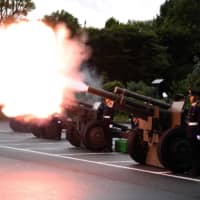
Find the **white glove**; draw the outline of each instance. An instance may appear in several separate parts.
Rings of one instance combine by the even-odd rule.
[[[199,140],[200,142],[200,134],[197,134],[196,136],[197,140]]]

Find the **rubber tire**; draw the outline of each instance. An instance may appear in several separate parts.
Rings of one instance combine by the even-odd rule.
[[[146,162],[146,158],[148,150],[148,143],[143,141],[143,131],[140,129],[136,128],[132,130],[128,137],[128,153],[134,161],[135,161],[141,164],[145,164]]]
[[[184,126],[178,126],[178,127],[170,129],[163,133],[159,141],[157,149],[158,157],[162,165],[168,169],[174,172],[178,173],[182,173],[190,170],[192,166],[192,150],[191,145],[189,141],[186,137],[186,127]]]
[[[76,147],[80,147],[81,141],[81,137],[79,131],[75,128],[77,127],[72,126],[71,127],[67,129],[67,139],[70,143],[71,144]]]
[[[34,136],[38,138],[42,138],[44,134],[44,127],[43,126],[33,125],[32,127],[32,131],[31,131]]]
[[[104,124],[103,121],[97,120],[93,121],[92,121],[87,124],[83,132],[83,142],[87,149],[94,151],[101,151],[105,149],[108,143],[107,139],[105,134],[109,134],[107,129]],[[93,133],[93,136],[95,135],[96,136],[95,139],[97,139],[95,143],[94,139],[92,142],[91,134]],[[96,130],[96,135],[95,132],[92,132],[92,131]],[[99,141],[97,140],[100,139]]]
[[[33,125],[32,127],[32,131],[31,131],[34,136],[38,138],[49,139],[56,140],[60,140],[61,138],[61,134],[62,128],[58,125],[53,122],[48,122],[47,124],[39,125]]]
[[[10,119],[9,122],[9,126],[12,130],[16,132],[20,132],[21,130],[21,125],[18,120],[14,119]]]
[[[28,132],[26,133],[31,132],[31,124],[24,122],[21,121],[14,118],[13,118],[9,120],[9,126],[13,131],[18,132],[25,132],[23,133]]]
[[[51,121],[44,125],[44,129],[42,134],[42,138],[48,139],[59,140],[61,139],[62,126],[55,121],[51,120],[53,121]]]

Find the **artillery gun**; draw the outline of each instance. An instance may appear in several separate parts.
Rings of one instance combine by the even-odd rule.
[[[87,135],[88,130],[90,130],[94,124],[99,124],[100,127],[104,127],[104,121],[97,120],[98,111],[97,110],[98,106],[86,103],[81,101],[77,101],[74,105],[67,108],[60,114],[54,114],[45,119],[41,118],[31,117],[31,119],[26,120],[30,116],[19,116],[15,118],[10,118],[10,126],[14,131],[21,132],[31,132],[35,137],[47,139],[57,140],[61,139],[62,131],[66,132],[66,139],[74,146],[78,147],[83,146],[90,150],[95,151],[99,151],[103,150],[106,146],[107,140],[106,138],[102,138],[103,134],[96,132],[93,134]],[[120,126],[120,128],[110,127],[109,129],[116,133],[121,133],[121,129],[122,130],[128,129],[124,126]],[[99,104],[101,102],[95,102]]]
[[[66,139],[68,139],[72,145],[76,146],[80,146],[80,133],[87,122],[96,119],[96,110],[93,109],[93,105],[80,101],[78,101],[73,105],[63,110],[62,114],[53,114],[47,118],[39,118],[31,116],[19,116],[11,118],[9,118],[9,124],[11,129],[17,132],[31,132],[35,137],[48,139],[59,140],[61,137],[61,135],[63,128],[66,132],[67,130]]]
[[[88,92],[93,94],[113,100],[116,108],[133,114],[138,118],[139,122],[138,127],[131,130],[128,137],[128,152],[133,159],[137,162],[143,164],[158,167],[164,167],[175,172],[181,172],[188,171],[191,167],[191,147],[189,142],[186,137],[186,124],[184,120],[185,118],[185,102],[184,98],[178,98],[171,103],[167,103],[163,101],[136,93],[122,88],[116,87],[114,93],[99,89],[88,87]],[[93,129],[86,128],[84,137],[89,138],[95,131],[102,135],[101,138],[105,138],[105,134],[109,134],[109,130],[102,127],[101,126],[100,122],[91,122],[90,125]]]
[[[107,146],[108,140],[113,138],[109,138],[106,136],[110,136],[112,131],[112,133],[117,137],[121,137],[122,136],[121,132],[126,130],[129,129],[125,126],[119,125],[116,123],[111,126],[108,127],[107,121],[99,119],[99,115],[98,108],[101,103],[96,101],[93,105],[82,102],[79,102],[78,106],[74,107],[73,109],[67,110],[67,116],[68,116],[70,120],[65,120],[67,119],[66,117],[62,118],[63,126],[64,129],[66,129],[66,138],[73,146],[80,147],[84,147],[92,151],[100,151],[104,150]],[[108,134],[106,133],[109,132]]]
[[[52,139],[59,139],[62,131],[64,128],[66,131],[66,136],[70,143],[76,147],[83,146],[92,151],[103,151],[113,137],[123,137],[121,133],[125,132],[128,133],[128,152],[133,160],[139,163],[157,167],[164,167],[175,172],[182,172],[187,171],[192,167],[191,158],[191,147],[189,142],[186,137],[186,129],[187,127],[184,120],[185,118],[185,103],[184,98],[179,98],[170,103],[165,102],[160,100],[142,95],[122,88],[116,87],[113,93],[102,89],[97,89],[92,87],[88,87],[87,93],[110,99],[114,102],[114,109],[124,111],[128,113],[133,113],[138,118],[139,122],[138,127],[130,130],[125,127],[110,127],[105,119],[98,120],[97,115],[97,110],[94,109],[92,105],[86,103],[80,102],[74,107],[67,111],[67,116],[64,111],[63,116],[53,115],[43,123],[35,123],[32,127],[31,132],[37,137]]]

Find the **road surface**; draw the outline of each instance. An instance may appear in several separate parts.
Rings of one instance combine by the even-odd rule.
[[[5,200],[97,200],[155,200],[159,199],[166,200],[200,200],[200,177],[193,178],[180,174],[174,174],[165,169],[157,168],[146,166],[141,166],[135,162],[126,154],[114,152],[110,153],[94,153],[81,148],[76,148],[70,145],[63,137],[61,141],[55,141],[36,138],[30,133],[15,133],[9,127],[7,122],[0,122],[0,199]]]

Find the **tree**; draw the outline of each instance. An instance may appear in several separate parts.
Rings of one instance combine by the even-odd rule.
[[[89,44],[92,48],[93,51],[91,59],[89,61],[92,66],[96,66],[99,73],[106,72],[107,76],[110,79],[107,81],[119,80],[123,82],[124,84],[128,81],[135,80],[133,81],[145,80],[145,82],[153,81],[152,80],[161,76],[167,76],[166,72],[168,71],[168,59],[166,56],[166,49],[160,43],[159,39],[154,31],[150,28],[143,28],[142,32],[138,24],[136,28],[135,25],[129,24],[121,24],[111,28],[106,28],[99,30],[95,30],[87,29],[89,36]]]
[[[199,58],[195,58],[197,59],[196,62],[196,63],[193,68],[193,71],[189,74],[188,75],[186,79],[186,86],[189,88],[190,87],[195,90],[199,91],[200,89],[200,62]]]
[[[167,0],[160,8],[160,16],[157,17],[156,22],[160,27],[165,28],[181,29],[188,30],[196,31],[200,31],[200,4],[199,0],[189,0],[191,1],[185,0]]]
[[[178,81],[174,81],[172,84],[172,91],[175,91],[177,93],[181,93],[185,94],[187,93],[189,88],[191,88],[196,91],[200,91],[200,59],[197,57],[195,57],[194,61],[195,63],[193,67],[192,72],[188,74],[186,78],[182,80]]]
[[[127,24],[133,26],[141,32],[144,31],[154,31],[154,24],[152,20],[144,21],[138,21],[132,20],[128,20]]]
[[[119,21],[118,21],[114,18],[112,17],[108,19],[105,24],[105,28],[111,28],[119,25]]]
[[[44,16],[44,21],[48,23],[52,26],[53,26],[53,27],[59,23],[63,23],[67,25],[66,26],[71,30],[72,35],[76,34],[80,29],[80,26],[77,18],[76,18],[72,15],[64,10],[60,10],[62,11],[58,11],[51,13],[53,14],[47,15]]]
[[[154,91],[153,87],[148,85],[142,81],[137,82],[131,81],[127,83],[127,89],[131,91],[136,92],[143,95],[149,96],[153,96],[154,92]]]
[[[103,85],[103,89],[113,92],[115,87],[120,87],[124,88],[126,86],[122,85],[124,84],[119,81],[115,80],[114,81],[108,82]]]
[[[187,74],[191,72],[192,66],[194,65],[193,58],[196,56],[200,56],[200,50],[199,46],[200,36],[200,0],[167,0],[160,8],[160,14],[154,22],[160,39],[163,46],[166,46],[171,68],[169,71],[168,77],[171,77],[171,80],[175,80],[179,81],[186,78]]]
[[[35,9],[35,4],[30,0],[0,0],[0,22],[4,22],[10,20],[14,20],[19,18],[23,16],[27,16],[28,12],[29,12],[34,9]]]

